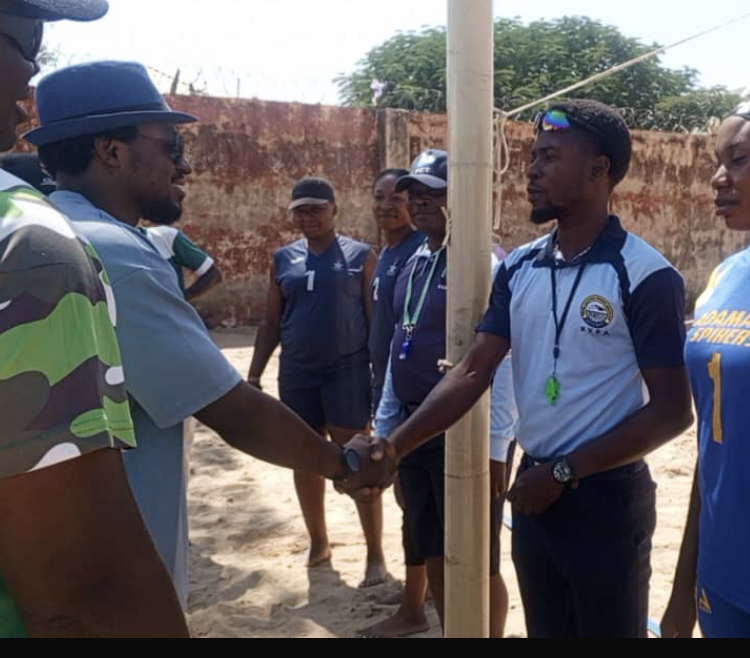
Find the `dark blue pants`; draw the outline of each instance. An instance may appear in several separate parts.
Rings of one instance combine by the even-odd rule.
[[[512,550],[525,612],[529,638],[645,638],[647,634],[651,547],[656,524],[655,487],[645,461],[609,472],[592,476],[581,481],[578,488],[567,490],[558,502],[542,515],[514,514]],[[534,466],[534,461],[525,456],[519,474]]]

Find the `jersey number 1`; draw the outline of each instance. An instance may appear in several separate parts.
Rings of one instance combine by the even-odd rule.
[[[719,444],[723,444],[722,408],[721,407],[722,392],[721,371],[721,359],[722,355],[719,353],[715,353],[709,365],[709,373],[714,385],[714,400],[713,427],[714,441]]]
[[[307,292],[314,292],[315,288],[315,284],[316,272],[314,271],[308,271],[306,275],[307,277]]]

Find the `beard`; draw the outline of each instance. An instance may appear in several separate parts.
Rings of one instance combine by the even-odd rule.
[[[533,224],[540,226],[558,219],[560,215],[559,209],[551,206],[547,206],[549,207],[534,208],[531,213],[530,220]]]
[[[165,200],[155,201],[147,206],[143,211],[143,219],[144,219],[156,225],[168,226],[176,223],[181,219],[183,212],[182,204],[171,200],[167,199]]]

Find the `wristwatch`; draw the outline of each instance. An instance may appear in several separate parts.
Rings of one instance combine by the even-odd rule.
[[[563,457],[553,463],[552,472],[552,476],[557,483],[567,487],[575,482],[575,477],[573,469],[567,458]]]
[[[346,477],[348,477],[359,474],[361,470],[361,461],[358,452],[351,448],[343,449],[343,459],[346,472]]]

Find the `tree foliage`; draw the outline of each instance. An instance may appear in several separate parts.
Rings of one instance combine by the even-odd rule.
[[[593,75],[646,53],[658,47],[624,35],[616,28],[585,17],[566,17],[549,21],[543,20],[525,24],[517,19],[498,19],[495,24],[495,89],[496,107],[509,111],[570,86]],[[720,87],[704,89],[697,84],[698,72],[688,68],[677,70],[666,68],[657,56],[574,92],[571,96],[597,99],[622,109],[632,128],[693,131],[705,130],[713,117],[721,117],[739,102],[740,96]],[[446,29],[435,27],[416,32],[399,33],[369,52],[351,75],[341,75],[336,79],[342,101],[349,105],[363,106],[373,104],[372,80],[385,82],[385,90],[376,105],[383,107],[443,112],[446,108]],[[534,111],[521,118],[530,118]]]

